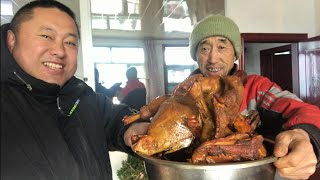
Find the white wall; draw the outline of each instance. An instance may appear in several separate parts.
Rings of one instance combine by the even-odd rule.
[[[247,73],[250,74],[256,74],[260,75],[260,51],[263,50],[275,47],[283,46],[284,45],[288,45],[284,43],[246,43],[245,46],[245,68]]]
[[[315,10],[315,28],[316,26],[315,30],[316,32],[315,36],[320,36],[320,0],[315,0],[314,6]]]
[[[244,33],[308,33],[309,38],[317,35],[315,27],[316,19],[315,8],[318,12],[318,18],[317,22],[319,22],[319,11],[320,5],[319,0],[309,0],[307,1],[301,0],[234,0],[225,0],[225,15],[233,19],[239,26],[241,32]],[[314,6],[317,5],[317,8]]]

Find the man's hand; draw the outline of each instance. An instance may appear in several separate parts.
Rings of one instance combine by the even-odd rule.
[[[146,134],[148,128],[150,124],[151,123],[145,122],[138,122],[140,123],[135,123],[130,126],[127,130],[124,135],[124,141],[126,145],[132,148],[133,143],[132,145],[131,137],[134,135],[141,135]]]
[[[280,176],[285,178],[292,179],[307,179],[314,173],[316,169],[317,159],[308,135],[304,130],[300,129],[293,129],[295,130],[290,130],[282,132],[283,133],[278,134],[275,140],[274,155],[280,158],[273,163],[276,167]]]

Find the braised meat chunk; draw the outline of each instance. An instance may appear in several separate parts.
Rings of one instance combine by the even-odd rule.
[[[197,75],[191,76],[177,86],[177,87],[171,95],[167,95],[156,98],[147,105],[141,108],[139,113],[131,116],[126,117],[122,120],[126,125],[139,119],[147,119],[151,118],[151,123],[146,134],[132,137],[134,143],[133,150],[139,153],[149,156],[166,154],[176,152],[184,149],[188,149],[190,159],[186,160],[195,163],[208,164],[220,162],[224,162],[250,160],[260,159],[266,157],[266,150],[263,144],[263,137],[254,132],[260,121],[257,111],[252,111],[246,116],[240,114],[240,108],[243,96],[244,88],[243,84],[246,80],[246,74],[242,71],[238,71],[235,75],[223,77],[215,76],[205,77],[201,75]]]

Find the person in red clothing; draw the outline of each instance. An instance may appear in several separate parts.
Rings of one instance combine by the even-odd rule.
[[[137,69],[134,67],[129,67],[126,72],[126,76],[128,80],[126,83],[125,87],[122,90],[120,96],[118,96],[118,99],[122,102],[120,103],[126,104],[130,107],[134,109],[139,110],[142,106],[146,104],[146,90],[145,85],[141,82],[139,80],[137,76]]]
[[[128,80],[126,83],[126,86],[122,89],[121,94],[124,98],[125,97],[132,91],[136,89],[143,88],[145,89],[145,85],[142,82],[141,83],[137,77],[137,69],[134,67],[129,67],[126,72],[126,76]]]
[[[276,84],[267,78],[257,75],[249,75],[245,87],[244,97],[240,111],[244,115],[251,110],[258,110],[262,123],[260,131],[263,135],[270,136],[275,138],[274,156],[279,157],[274,163],[280,176],[289,179],[308,179],[315,171],[320,158],[320,112],[318,107],[313,105],[302,102],[297,96],[288,91],[284,91]],[[233,62],[241,57],[241,41],[239,28],[232,20],[224,16],[218,15],[210,15],[196,24],[190,36],[189,43],[191,56],[198,64],[199,68],[191,74],[202,74],[206,76],[218,75],[223,76],[232,75],[237,69],[237,65]]]

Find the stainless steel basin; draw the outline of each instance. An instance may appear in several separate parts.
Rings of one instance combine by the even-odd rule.
[[[225,163],[216,164],[208,165],[197,165],[184,162],[178,162],[156,159],[157,158],[143,156],[138,154],[139,157],[144,161],[147,174],[149,180],[273,180],[275,176],[275,168],[273,165],[273,163],[277,158],[273,156],[268,157],[261,160],[241,162]]]

